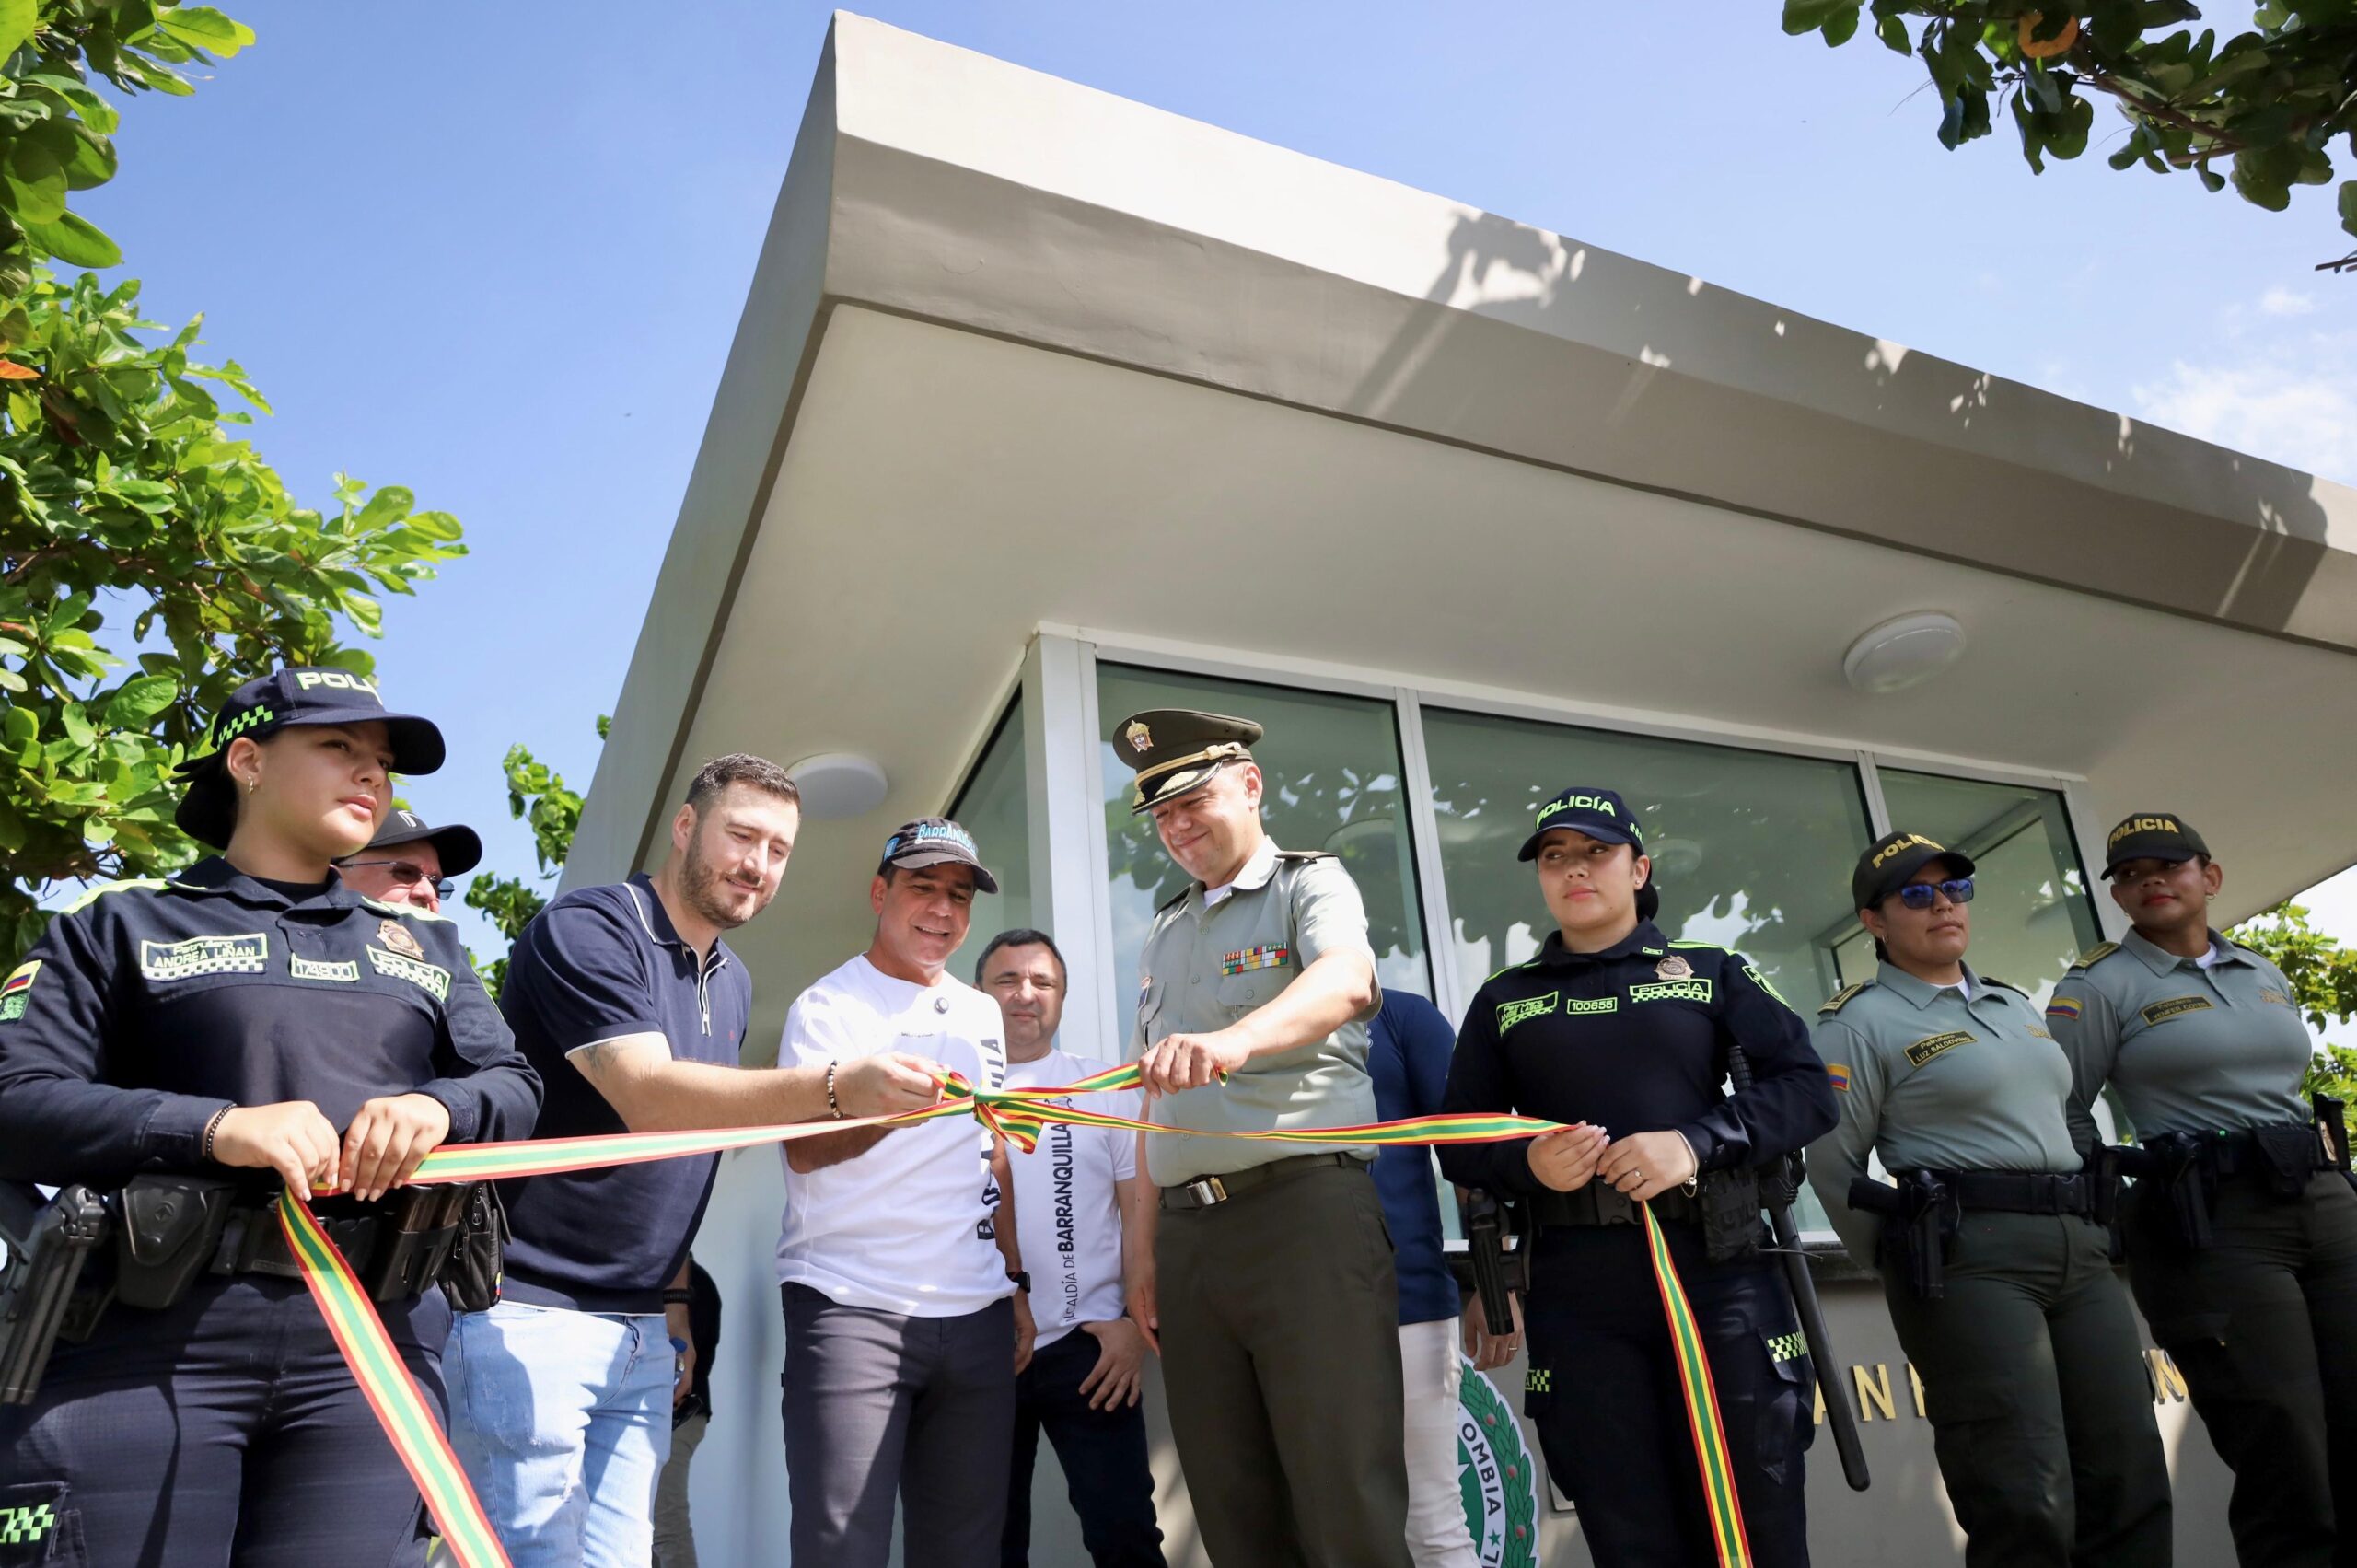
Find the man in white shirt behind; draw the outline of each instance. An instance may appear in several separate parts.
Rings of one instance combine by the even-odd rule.
[[[1137,1177],[1137,1136],[1132,1132],[1051,1122],[1032,1154],[1012,1153],[1013,1183],[1023,1255],[1032,1272],[1030,1300],[1039,1329],[1031,1364],[1018,1376],[1002,1562],[1007,1568],[1028,1564],[1034,1462],[1043,1429],[1056,1452],[1094,1568],[1164,1568],[1140,1388],[1146,1345],[1143,1332],[1125,1314],[1125,1217],[1149,1195]],[[976,965],[977,983],[998,1002],[1007,1033],[1007,1087],[1051,1087],[1079,1081],[1110,1065],[1053,1049],[1066,991],[1065,964],[1050,935],[1020,928],[993,936]],[[1078,1096],[1082,1109],[1138,1119],[1140,1095]]]
[[[903,1516],[903,1561],[929,1568],[992,1568],[997,1562],[1006,1496],[1005,1446],[1014,1420],[1016,1375],[1028,1361],[1033,1332],[1014,1223],[1001,1202],[1011,1184],[1004,1145],[962,1116],[896,1130],[857,1129],[784,1144],[786,1199],[777,1260],[786,1334],[783,1405],[795,1562],[839,1568],[884,1568],[897,1493]],[[871,947],[806,990],[788,1013],[780,1065],[824,1066],[891,1051],[928,1058],[987,1088],[1004,1086],[1007,1040],[996,1002],[947,974],[943,966],[967,935],[974,892],[998,890],[970,834],[943,818],[907,822],[888,840],[869,893],[878,921]]]

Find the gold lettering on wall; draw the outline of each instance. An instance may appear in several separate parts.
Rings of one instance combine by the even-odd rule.
[[[2152,1373],[2156,1405],[2167,1403],[2172,1398],[2179,1403],[2188,1400],[2189,1390],[2183,1375],[2165,1351],[2156,1348],[2146,1353],[2146,1358]]]
[[[1874,1368],[1874,1376],[1870,1377],[1865,1367],[1853,1365],[1852,1368],[1862,1420],[1875,1420],[1877,1408],[1883,1420],[1895,1420],[1895,1409],[1887,1364],[1876,1364]]]
[[[1853,1363],[1849,1368],[1856,1392],[1856,1402],[1862,1420],[1896,1420],[1898,1405],[1887,1364],[1875,1364],[1872,1367]],[[2153,1349],[2143,1353],[2157,1405],[2189,1400],[2189,1388],[2183,1374],[2164,1350]],[[1921,1419],[1927,1415],[1924,1383],[1911,1363],[1903,1363],[1914,1415]],[[1814,1422],[1821,1426],[1826,1418],[1827,1407],[1823,1383],[1820,1379],[1815,1390]]]

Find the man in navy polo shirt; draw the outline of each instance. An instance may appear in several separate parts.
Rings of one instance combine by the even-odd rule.
[[[836,1066],[746,1070],[737,1064],[750,1003],[750,980],[719,935],[753,917],[775,896],[799,825],[798,790],[780,767],[761,758],[732,753],[704,765],[671,824],[671,851],[655,876],[564,893],[532,921],[515,944],[500,1006],[549,1089],[535,1136],[546,1138],[773,1123],[919,1109],[935,1098],[927,1062],[884,1052]],[[489,1311],[458,1318],[447,1359],[452,1442],[516,1568],[644,1568],[652,1555],[652,1504],[669,1440],[674,1365],[664,1312],[667,1290],[685,1290],[688,1249],[712,1189],[716,1155],[526,1179],[501,1184],[511,1224],[502,1301]]]

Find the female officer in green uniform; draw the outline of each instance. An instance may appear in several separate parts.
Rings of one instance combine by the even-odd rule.
[[[2314,1568],[2357,1563],[2357,1195],[2338,1168],[2346,1148],[2325,1146],[2297,1090],[2312,1046],[2288,982],[2273,964],[2212,930],[2207,912],[2223,877],[2197,832],[2170,813],[2132,815],[2110,833],[2104,875],[2134,928],[2119,942],[2093,948],[2057,987],[2047,1018],[2073,1063],[2072,1131],[2083,1150],[2096,1144],[2090,1106],[2107,1083],[2114,1086],[2142,1144],[2119,1159],[2140,1176],[2125,1205],[2131,1284],[2155,1339],[2181,1368],[2217,1450],[2235,1474],[2228,1518],[2244,1568]]]
[[[0,1561],[160,1568],[276,1568],[423,1562],[420,1499],[308,1295],[270,1211],[281,1185],[349,1189],[313,1206],[356,1271],[408,1369],[438,1409],[448,1307],[420,1269],[438,1225],[397,1227],[383,1200],[440,1143],[527,1137],[538,1114],[540,1083],[477,981],[453,925],[413,908],[368,900],[339,882],[331,864],[366,844],[389,805],[391,772],[432,772],[445,749],[429,721],[384,710],[371,683],[339,669],[288,668],[241,686],[215,718],[213,750],[191,762],[176,821],[192,838],[224,850],[172,877],[104,885],[62,911],[0,990],[0,1180],[107,1191],[115,1228],[144,1238],[112,1249],[112,1295],[82,1342],[56,1343],[32,1404],[0,1409],[0,1541],[30,1551]]]
[[[1852,873],[1853,900],[1882,959],[1875,980],[1842,990],[1821,1008],[1815,1039],[1841,1102],[1839,1127],[1809,1150],[1810,1179],[1853,1257],[1880,1267],[1897,1335],[1922,1380],[1939,1463],[1973,1568],[2168,1568],[2172,1547],[2169,1481],[2134,1324],[2064,1121],[2071,1070],[2026,995],[1967,966],[1973,863],[1917,833],[1893,832],[1871,845]],[[1899,1179],[1898,1190],[1864,1178],[1870,1150]]]

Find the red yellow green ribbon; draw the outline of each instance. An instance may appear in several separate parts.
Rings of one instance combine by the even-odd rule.
[[[1061,1102],[1081,1095],[1142,1088],[1141,1069],[1132,1063],[1057,1087],[981,1089],[953,1073],[940,1079],[942,1098],[930,1108],[893,1115],[726,1130],[632,1133],[450,1146],[427,1155],[410,1180],[424,1185],[512,1179],[694,1156],[819,1136],[860,1128],[908,1126],[946,1117],[970,1116],[1028,1154],[1049,1123],[1279,1142],[1383,1146],[1477,1144],[1538,1136],[1563,1124],[1509,1113],[1446,1114],[1353,1125],[1253,1132],[1184,1130]],[[430,1508],[459,1568],[505,1568],[507,1561],[463,1472],[347,1265],[304,1206],[290,1197],[282,1202],[282,1220],[309,1287],[365,1395]],[[1651,1263],[1669,1325],[1720,1568],[1749,1568],[1750,1556],[1704,1345],[1673,1259],[1649,1205],[1643,1205]]]

